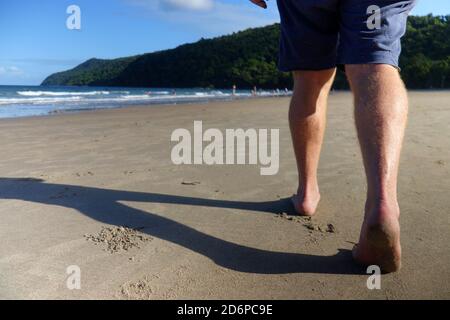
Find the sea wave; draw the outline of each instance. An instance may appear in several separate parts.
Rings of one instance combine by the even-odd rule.
[[[150,98],[151,96],[147,94],[142,94],[144,95],[123,95],[118,99],[125,100],[141,100],[141,99],[145,100]]]
[[[56,98],[0,98],[0,105],[21,104],[32,104],[30,105],[37,104],[53,104],[57,103],[74,102],[78,102],[83,100],[83,98],[78,96],[74,96],[76,97]]]
[[[200,95],[194,94],[164,95],[155,95],[141,94],[139,95],[123,95],[105,98],[81,96],[59,96],[53,97],[37,96],[26,98],[0,98],[0,105],[44,105],[65,104],[77,102],[80,103],[90,103],[94,104],[105,103],[113,103],[128,102],[132,103],[139,102],[162,101],[171,101],[190,100],[192,99],[197,100],[218,97],[220,96],[209,94]]]
[[[173,94],[168,91],[152,91],[147,94],[139,92],[132,94],[128,91],[119,91],[112,90],[108,91],[70,92],[40,91],[17,91],[18,96],[10,97],[0,97],[0,105],[4,106],[11,105],[70,105],[76,103],[85,105],[91,103],[93,107],[108,104],[113,104],[160,103],[172,103],[191,101],[199,101],[211,99],[227,99],[233,96],[231,93],[225,93],[218,90],[199,92],[201,91],[181,92],[179,90],[178,94]],[[257,96],[273,96],[287,94],[283,92],[260,91]],[[240,92],[236,92],[233,97],[240,98],[252,97],[252,93]]]
[[[111,93],[108,91],[100,91],[78,92],[67,92],[45,91],[17,91],[17,94],[21,96],[37,97],[38,96],[87,96],[104,95],[108,95]]]
[[[124,95],[120,96],[120,99],[125,100],[136,100],[138,101],[143,100],[141,101],[150,100],[170,100],[193,99],[199,99],[212,98],[228,96],[230,95],[223,94],[221,95],[204,93],[196,92],[197,93],[189,94],[166,95],[145,94],[143,95]]]
[[[150,91],[151,94],[162,95],[168,95],[171,93],[168,91]]]

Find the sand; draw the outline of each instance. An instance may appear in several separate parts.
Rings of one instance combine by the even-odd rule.
[[[0,120],[1,143],[0,172],[0,298],[42,299],[391,299],[450,298],[450,217],[450,139],[448,127],[450,116],[450,92],[410,92],[411,110],[400,175],[399,197],[402,213],[403,269],[397,273],[382,276],[380,290],[367,290],[365,270],[353,264],[350,251],[357,240],[362,219],[365,191],[365,179],[352,118],[352,100],[349,92],[331,94],[327,131],[319,173],[322,198],[317,217],[310,220],[289,216],[290,205],[288,199],[296,188],[296,171],[287,124],[288,98],[256,99],[205,104],[152,107],[138,107],[31,118]],[[172,131],[177,128],[193,128],[193,120],[202,120],[205,128],[280,128],[280,170],[276,176],[261,176],[259,166],[247,165],[213,166],[200,165],[176,166],[170,160]],[[81,290],[68,290],[66,283],[68,266],[79,266]]]

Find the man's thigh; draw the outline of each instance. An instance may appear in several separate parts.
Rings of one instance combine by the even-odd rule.
[[[332,68],[336,66],[338,36],[339,28],[339,0],[277,0],[281,19],[281,33],[280,46],[279,67],[282,71],[305,70],[322,70]]]
[[[391,0],[341,0],[339,9],[340,13],[340,36],[338,54],[338,64],[388,64],[398,68],[398,62],[401,51],[401,39],[405,33],[408,14],[415,5],[416,0],[397,1]]]

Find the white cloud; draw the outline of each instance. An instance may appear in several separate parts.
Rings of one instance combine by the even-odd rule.
[[[225,34],[241,30],[252,27],[257,27],[271,24],[278,21],[278,16],[271,14],[265,10],[260,10],[253,6],[248,6],[241,4],[232,3],[225,1],[216,1],[213,8],[206,12],[193,12],[190,14],[182,14],[179,12],[166,12],[163,18],[173,23],[185,25],[206,33],[219,34]]]
[[[23,71],[17,67],[15,66],[0,66],[0,75],[22,75],[23,73]]]
[[[230,33],[252,27],[258,27],[274,23],[279,21],[279,17],[275,5],[270,6],[268,10],[262,10],[246,0],[242,3],[222,0],[122,0],[133,6],[141,8],[140,14],[147,13],[150,17],[154,17],[181,27],[200,32],[206,37]],[[171,1],[172,6],[166,6]],[[173,6],[175,3],[179,6]]]
[[[160,4],[162,8],[172,10],[185,10],[183,9],[198,11],[206,11],[212,9],[213,5],[213,0],[160,0]]]

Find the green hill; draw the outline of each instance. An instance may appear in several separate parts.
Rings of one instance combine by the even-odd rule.
[[[122,58],[112,60],[90,59],[71,70],[53,74],[45,79],[42,85],[65,85],[70,86],[85,85],[89,86],[102,85],[114,85],[116,79],[131,63],[139,58],[139,56]]]
[[[279,25],[275,24],[267,27],[251,29],[212,39],[202,39],[195,43],[182,45],[174,49],[156,52],[132,57],[109,60],[91,59],[71,70],[54,74],[44,80],[43,85],[121,86],[150,87],[206,87],[225,88],[235,84],[241,88],[250,88],[255,85],[264,88],[283,88],[292,86],[290,74],[279,72],[276,67],[279,31]],[[409,88],[450,88],[450,20],[450,16],[434,16],[430,15],[421,17],[413,16],[409,19],[408,30],[403,42],[403,54],[400,62],[403,78]],[[346,88],[347,84],[343,74],[339,74],[335,84],[335,88]]]

